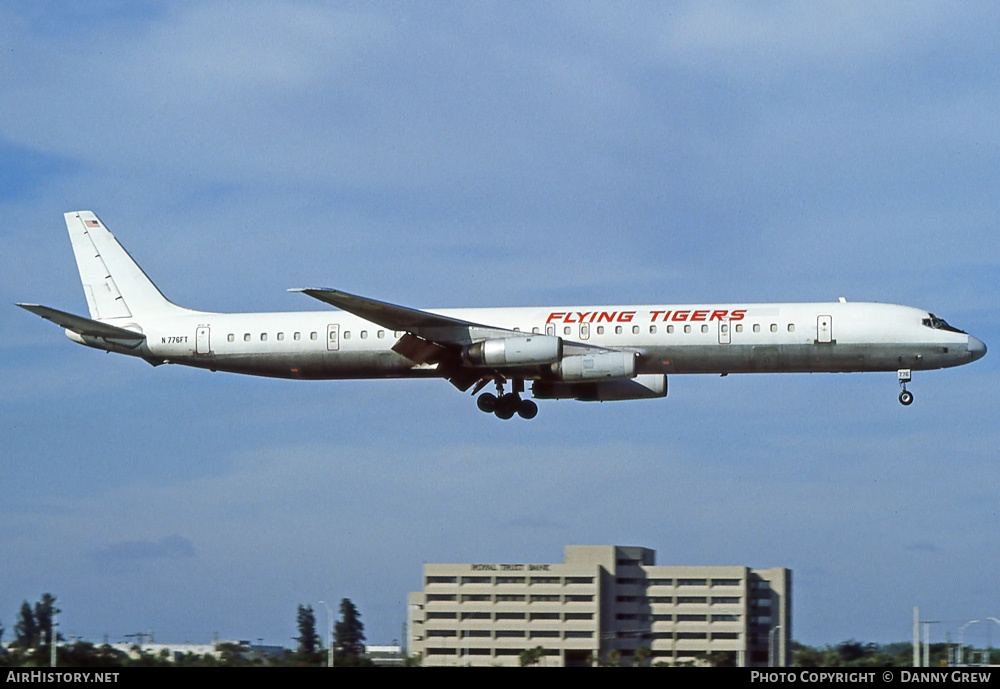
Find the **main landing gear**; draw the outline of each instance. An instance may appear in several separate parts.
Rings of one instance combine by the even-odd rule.
[[[504,379],[499,377],[495,381],[498,394],[484,393],[477,398],[477,405],[480,410],[486,413],[491,413],[501,419],[510,419],[516,414],[525,419],[532,419],[537,415],[538,411],[537,405],[530,399],[523,399],[519,396],[524,390],[523,380],[515,379],[512,383],[512,392],[504,394]]]
[[[913,394],[906,389],[906,385],[911,379],[911,373],[910,369],[899,369],[897,372],[899,383],[902,389],[898,398],[901,404],[908,407],[913,401]]]

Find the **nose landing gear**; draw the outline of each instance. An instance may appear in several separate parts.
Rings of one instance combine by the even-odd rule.
[[[491,413],[503,420],[510,419],[516,414],[525,419],[532,419],[537,415],[538,409],[536,404],[529,399],[522,399],[520,395],[524,390],[523,380],[515,378],[512,382],[512,392],[505,394],[504,389],[505,380],[500,376],[495,381],[498,394],[484,393],[477,398],[477,405],[480,410],[486,413]]]
[[[906,389],[906,385],[911,379],[911,369],[899,369],[897,372],[899,383],[902,389],[898,398],[901,404],[905,406],[912,404],[914,395]]]

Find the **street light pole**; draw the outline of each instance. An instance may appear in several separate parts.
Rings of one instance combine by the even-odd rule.
[[[334,651],[333,628],[333,619],[331,607],[323,601],[319,602],[325,607],[327,616],[328,626],[328,667],[334,667]]]
[[[782,657],[782,664],[778,666],[777,662],[778,658],[774,648],[774,640],[777,632],[782,628],[781,625],[777,625],[769,631],[768,636],[769,645],[768,646],[768,655],[769,667],[779,667],[784,666]]]
[[[958,657],[957,662],[959,666],[963,666],[964,656],[964,632],[966,628],[972,624],[980,622],[977,618],[976,620],[971,620],[963,625],[960,629]]]

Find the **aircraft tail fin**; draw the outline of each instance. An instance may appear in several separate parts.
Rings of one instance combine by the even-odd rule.
[[[75,211],[64,214],[91,317],[97,319],[132,318],[147,314],[186,310],[169,302],[93,212],[89,211]]]

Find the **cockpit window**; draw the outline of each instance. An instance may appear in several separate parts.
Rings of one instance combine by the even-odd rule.
[[[929,313],[927,318],[922,319],[922,324],[927,327],[938,330],[944,330],[957,333],[966,334],[965,331],[960,330],[948,324],[945,320],[938,317],[933,314]]]

